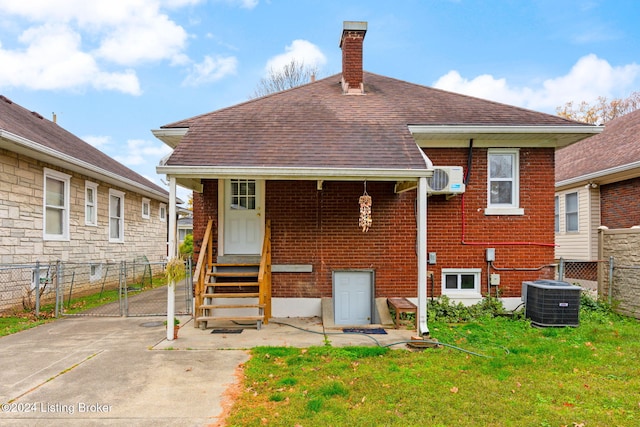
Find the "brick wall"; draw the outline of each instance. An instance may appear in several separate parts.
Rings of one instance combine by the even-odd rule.
[[[601,224],[611,228],[628,228],[636,225],[640,225],[640,178],[636,178],[607,185],[600,186],[601,204]]]
[[[313,274],[296,274],[286,273],[274,274],[274,297],[313,297],[330,296],[332,292],[332,271],[344,269],[375,269],[376,296],[415,295],[417,282],[415,249],[416,245],[414,205],[415,192],[394,195],[393,183],[367,182],[367,192],[372,198],[372,228],[364,234],[358,226],[359,210],[358,201],[364,190],[363,182],[324,182],[323,190],[317,191],[315,181],[270,181],[266,187],[266,215],[272,222],[272,255],[274,264],[313,264]]]
[[[487,265],[485,255],[486,248],[495,248],[496,256],[494,266],[503,269],[513,269],[509,271],[490,271],[500,274],[500,292],[503,297],[520,297],[522,281],[553,277],[553,270],[547,267],[534,271],[518,271],[514,269],[536,269],[554,262],[554,246],[541,246],[533,243],[554,244],[554,149],[520,149],[520,207],[524,209],[524,216],[485,215],[484,210],[487,205],[487,149],[474,149],[471,171],[465,193],[448,200],[442,195],[428,197],[428,252],[437,252],[437,264],[428,267],[434,272],[436,295],[441,288],[441,268],[482,268],[482,294],[487,292]],[[427,149],[427,154],[435,165],[462,165],[467,172],[468,149]],[[461,243],[464,222],[464,240],[466,244]],[[464,203],[464,220],[462,209]],[[515,244],[502,244],[507,242]]]
[[[193,230],[194,252],[194,258],[196,261],[202,244],[209,218],[214,220],[213,230],[214,252],[215,257],[217,253],[217,226],[218,212],[217,208],[218,198],[218,180],[203,180],[203,193],[193,192]]]
[[[166,257],[167,223],[159,220],[159,200],[150,200],[150,219],[143,219],[141,215],[142,196],[100,181],[95,180],[4,150],[0,149],[0,237],[2,241],[0,248],[0,263],[19,263],[48,262],[57,260],[79,262],[114,260],[128,260],[144,255],[151,261],[159,261]],[[43,193],[44,167],[58,170],[71,175],[69,241],[43,241]],[[108,232],[109,228],[108,209],[110,187],[125,192],[125,243],[110,243]],[[85,211],[84,202],[85,180],[97,183],[98,226],[86,226],[84,219]]]
[[[417,296],[415,190],[395,195],[392,182],[367,182],[367,193],[372,196],[373,226],[364,234],[358,226],[359,209],[358,200],[363,191],[363,182],[324,182],[322,191],[316,190],[316,181],[268,181],[266,185],[265,206],[266,216],[272,223],[272,260],[274,264],[312,264],[313,273],[273,273],[273,297],[315,297],[330,296],[332,291],[332,271],[343,269],[375,269],[376,296],[402,296],[413,297]],[[542,267],[554,262],[553,172],[554,149],[524,149],[520,151],[520,204],[526,214],[522,216],[486,216],[486,149],[474,149],[471,177],[464,198],[465,245],[462,243],[463,199],[460,195],[447,200],[445,196],[433,196],[428,198],[428,252],[437,252],[437,265],[428,266],[435,276],[434,295],[440,295],[442,268],[482,268],[482,292],[486,293],[487,264],[485,260],[486,247],[496,247],[495,266],[509,271],[491,271],[501,275],[500,294],[505,297],[516,297],[520,295],[522,281],[553,277],[554,271],[549,267]],[[198,249],[208,217],[217,218],[217,181],[206,181],[203,195],[194,194],[194,240]],[[466,168],[468,151],[464,149],[429,149],[428,154],[436,165],[462,165]],[[431,295],[431,282],[427,291]]]

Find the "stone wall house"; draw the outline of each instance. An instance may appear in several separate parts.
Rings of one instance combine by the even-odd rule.
[[[165,190],[90,145],[53,122],[14,103],[4,96],[0,96],[0,246],[0,265],[40,263],[44,265],[60,261],[68,263],[101,263],[140,259],[158,262],[167,259],[167,218],[169,193]],[[78,283],[87,278],[78,277]]]

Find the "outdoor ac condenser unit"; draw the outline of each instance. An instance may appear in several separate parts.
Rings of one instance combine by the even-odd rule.
[[[529,318],[534,325],[547,327],[562,326],[579,326],[579,309],[581,288],[563,281],[549,280],[539,280],[537,281],[526,281],[522,283],[522,299],[525,303],[525,317]]]
[[[427,179],[427,183],[428,187],[427,192],[430,195],[445,194],[457,194],[464,193],[465,189],[465,185],[463,181],[463,170],[461,166],[440,166],[434,168],[434,172],[433,176]]]

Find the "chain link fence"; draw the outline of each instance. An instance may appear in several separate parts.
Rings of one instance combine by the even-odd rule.
[[[603,274],[608,274],[609,265],[609,261],[586,261],[568,260],[561,258],[558,264],[558,280],[565,281],[580,286],[594,295],[598,294],[604,282]]]
[[[624,314],[640,318],[640,265],[627,265],[617,261],[613,256],[608,259],[589,262],[560,259],[558,267],[558,279],[581,286],[599,298],[607,302],[617,311]]]
[[[17,265],[0,265],[0,314],[14,314],[18,312],[28,312],[39,316],[41,311],[53,312],[55,316],[143,316],[166,315],[167,301],[167,289],[165,284],[164,273],[166,262],[150,262],[143,256],[132,261],[79,263],[58,261],[53,263],[41,263]],[[192,268],[190,259],[185,262],[187,277],[175,287],[175,309],[177,315],[189,315],[192,310]]]

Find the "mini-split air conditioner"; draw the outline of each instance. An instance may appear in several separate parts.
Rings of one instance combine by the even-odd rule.
[[[428,187],[427,192],[429,195],[448,194],[457,194],[464,193],[465,189],[465,185],[463,181],[463,168],[460,166],[439,166],[434,168],[434,173],[432,177],[427,178],[427,183]]]

